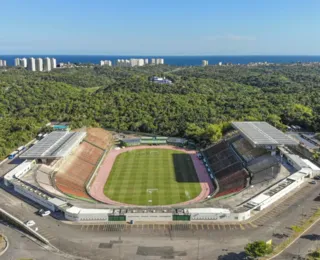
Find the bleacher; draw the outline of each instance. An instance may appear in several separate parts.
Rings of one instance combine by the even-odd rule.
[[[247,162],[249,162],[255,159],[256,158],[261,156],[267,152],[266,149],[264,149],[260,147],[253,147],[248,141],[243,138],[241,138],[232,143],[232,145],[234,148],[243,159]]]
[[[219,179],[218,178],[219,188],[219,193],[215,195],[217,196],[216,197],[222,196],[240,191],[246,187],[247,183],[248,173],[245,168],[240,170],[232,173]]]
[[[220,196],[239,191],[244,188],[245,188],[247,184],[247,180],[249,176],[248,172],[244,168],[242,162],[240,159],[225,140],[210,147],[203,151],[203,155],[204,155],[209,167],[212,171],[214,176],[219,184],[219,193],[215,196]]]

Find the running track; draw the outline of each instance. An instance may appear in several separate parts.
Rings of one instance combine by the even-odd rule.
[[[133,150],[142,149],[166,149],[182,151],[186,153],[190,154],[201,186],[201,191],[199,195],[194,199],[177,204],[169,205],[165,206],[171,206],[186,205],[190,204],[204,200],[207,196],[213,192],[214,188],[211,180],[207,172],[205,167],[200,160],[196,157],[196,151],[192,151],[180,148],[173,146],[164,145],[162,146],[141,146],[125,148],[120,150],[110,150],[108,154],[98,170],[97,175],[90,188],[90,195],[95,199],[104,203],[114,205],[135,206],[133,205],[125,204],[120,202],[114,201],[107,197],[104,193],[104,187],[116,158],[121,153]]]

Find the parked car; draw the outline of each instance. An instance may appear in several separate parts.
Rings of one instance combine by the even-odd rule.
[[[49,210],[40,209],[38,212],[38,214],[42,216],[43,217],[47,216],[51,214],[51,211]]]
[[[310,182],[312,183],[310,184],[316,184],[318,183],[314,180]]]
[[[35,225],[35,222],[32,220],[30,220],[26,222],[25,221],[25,225],[29,227],[31,227]]]

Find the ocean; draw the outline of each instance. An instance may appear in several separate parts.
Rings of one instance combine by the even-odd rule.
[[[18,57],[20,58],[27,57],[25,58],[32,57],[36,58],[39,57],[54,57],[57,59],[57,63],[63,62],[64,63],[70,62],[73,63],[90,63],[99,64],[101,60],[110,60],[114,63],[117,59],[144,58],[164,58],[164,62],[169,65],[184,66],[200,66],[202,60],[208,60],[210,65],[218,64],[220,62],[224,63],[241,64],[247,64],[253,62],[283,63],[308,62],[320,62],[320,56],[139,56],[131,55],[127,56],[115,55],[26,55],[21,54],[17,55],[0,55],[0,59],[7,60],[7,65],[12,66],[14,65],[14,59]]]

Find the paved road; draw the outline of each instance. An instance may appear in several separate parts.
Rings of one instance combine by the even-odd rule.
[[[274,260],[293,259],[298,259],[299,256],[304,257],[309,253],[314,251],[320,247],[320,222],[317,222],[310,230],[303,235],[294,243],[289,247],[281,254],[278,256],[274,258]]]
[[[138,260],[143,259],[179,259],[184,260],[205,259],[242,259],[241,251],[248,242],[260,239],[267,240],[273,238],[275,244],[280,242],[286,237],[278,238],[283,234],[290,235],[290,226],[300,223],[302,219],[307,217],[319,206],[319,202],[314,200],[319,194],[319,186],[309,184],[301,190],[268,212],[264,216],[245,225],[202,224],[152,225],[125,225],[116,224],[94,225],[68,225],[50,217],[41,217],[36,215],[37,206],[22,201],[4,190],[0,189],[0,205],[6,210],[24,221],[32,219],[36,222],[40,233],[49,239],[51,243],[60,249],[71,254],[88,257],[93,260],[122,259]]]
[[[68,259],[60,255],[55,254],[51,252],[49,254],[48,250],[42,247],[30,239],[21,232],[14,229],[1,223],[0,224],[0,233],[4,234],[8,238],[9,242],[9,247],[5,254],[1,256],[1,259],[7,260],[26,259],[49,260],[65,260]]]

